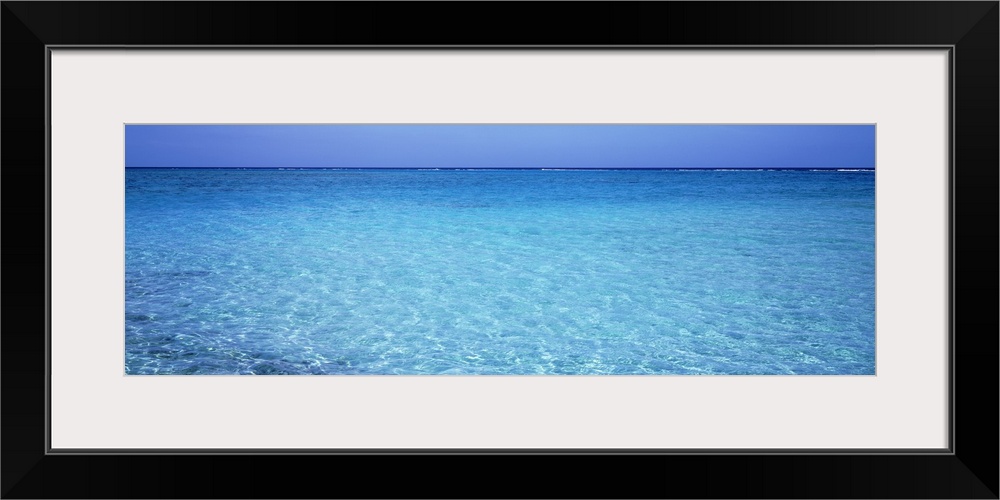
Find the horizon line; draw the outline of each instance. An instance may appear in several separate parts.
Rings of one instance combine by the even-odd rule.
[[[299,167],[263,166],[249,166],[245,167],[235,166],[126,166],[125,169],[170,169],[174,170],[185,169],[234,170],[431,170],[460,170],[464,171],[477,170],[574,170],[579,171],[596,170],[686,170],[713,170],[717,171],[742,170],[839,170],[862,171],[875,171],[874,167],[729,167],[344,167],[322,166]]]

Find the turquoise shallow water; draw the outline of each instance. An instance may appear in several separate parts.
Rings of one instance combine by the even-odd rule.
[[[875,374],[875,174],[871,171],[684,171],[240,170],[126,169],[125,371],[130,374]]]

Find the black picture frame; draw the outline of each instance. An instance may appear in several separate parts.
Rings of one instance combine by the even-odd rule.
[[[4,2],[0,15],[2,76],[2,143],[4,230],[3,258],[8,264],[0,354],[2,374],[2,497],[7,498],[172,498],[457,497],[920,498],[998,498],[997,318],[991,305],[997,292],[998,218],[998,65],[999,2],[592,2],[580,3],[322,2]],[[765,454],[596,454],[486,453],[330,454],[133,453],[50,455],[47,440],[48,225],[47,52],[54,45],[70,47],[125,46],[360,46],[551,47],[778,46],[796,48],[838,46],[859,48],[949,46],[952,64],[951,268],[952,446],[948,453],[922,454],[825,453]],[[370,471],[385,479],[374,483],[362,480]],[[330,470],[329,478],[306,474],[311,470]]]

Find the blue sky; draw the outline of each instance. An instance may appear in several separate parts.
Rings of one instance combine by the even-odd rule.
[[[328,167],[389,168],[875,168],[875,125],[125,125],[125,167]]]

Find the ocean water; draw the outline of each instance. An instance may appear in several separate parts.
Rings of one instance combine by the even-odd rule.
[[[127,374],[621,374],[875,374],[875,174],[871,171],[758,171],[320,170],[126,169],[125,370]]]

